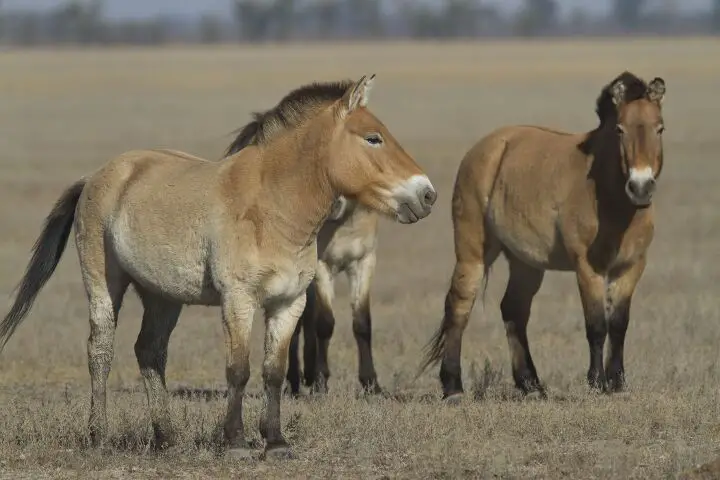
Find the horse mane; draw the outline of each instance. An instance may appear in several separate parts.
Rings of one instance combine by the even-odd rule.
[[[615,119],[617,114],[617,108],[613,102],[612,97],[612,87],[617,81],[622,81],[626,88],[625,101],[629,102],[640,99],[646,96],[648,87],[646,82],[629,71],[624,71],[605,86],[602,89],[596,101],[596,113],[599,119],[601,128],[609,119]]]
[[[237,136],[224,153],[225,157],[232,155],[252,144],[260,145],[265,144],[280,133],[296,126],[304,121],[321,107],[340,99],[355,82],[351,80],[343,80],[331,82],[315,82],[299,87],[285,95],[276,106],[263,112],[256,112],[252,114],[253,120],[234,132]]]
[[[625,101],[629,102],[640,99],[646,96],[648,87],[646,82],[629,71],[624,71],[603,87],[596,101],[596,113],[599,119],[600,123],[595,129],[588,133],[588,137],[577,146],[580,151],[586,155],[590,153],[596,140],[605,126],[610,123],[614,124],[617,120],[617,108],[612,99],[612,89],[614,84],[619,81],[622,81],[626,88],[625,95]]]

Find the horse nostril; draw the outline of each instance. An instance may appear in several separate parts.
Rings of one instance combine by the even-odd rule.
[[[432,206],[435,202],[437,197],[437,193],[431,188],[427,187],[425,190],[423,197],[424,204],[428,206]]]
[[[640,187],[637,182],[631,181],[629,182],[628,183],[628,188],[631,194],[636,195],[634,196],[639,196],[640,192]]]

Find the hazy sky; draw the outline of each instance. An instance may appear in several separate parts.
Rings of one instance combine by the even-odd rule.
[[[203,12],[224,13],[229,13],[230,0],[104,0],[107,15],[113,17],[145,17],[165,13],[184,15],[190,15]],[[593,12],[606,12],[612,0],[557,0],[563,14],[578,6]],[[650,0],[658,5],[664,3],[677,5],[679,9],[688,10],[709,9],[712,0]],[[64,0],[2,0],[3,5],[10,7],[33,7],[42,8],[60,4]],[[523,0],[487,0],[487,2],[502,7],[502,10],[512,10],[523,3]],[[416,0],[431,3],[437,2],[440,0]]]

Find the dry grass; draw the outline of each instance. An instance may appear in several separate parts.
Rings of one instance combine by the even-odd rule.
[[[437,478],[667,478],[714,458],[720,449],[717,299],[720,235],[716,112],[720,111],[720,64],[714,60],[718,43],[710,40],[656,41],[439,44],[140,50],[3,52],[0,61],[0,138],[1,186],[0,291],[9,294],[22,273],[42,220],[65,185],[127,148],[169,146],[216,159],[230,139],[228,133],[248,120],[250,111],[271,106],[289,89],[310,80],[379,74],[371,106],[428,171],[440,193],[438,209],[425,221],[410,227],[383,222],[378,267],[373,289],[375,359],[381,382],[397,399],[356,399],[356,356],[343,280],[340,284],[336,332],[331,345],[331,392],[327,400],[284,400],[283,425],[300,458],[293,462],[234,464],[217,454],[213,433],[226,405],[223,398],[173,398],[172,410],[184,438],[180,449],[159,455],[148,449],[148,418],[132,346],[139,327],[140,303],[130,294],[120,317],[109,399],[113,447],[102,453],[87,447],[85,436],[89,388],[85,349],[88,328],[85,300],[73,245],[28,318],[1,356],[0,381],[0,478],[228,477]],[[590,395],[584,385],[588,356],[579,300],[572,274],[549,273],[535,303],[529,333],[536,364],[551,393],[548,402],[517,402],[509,372],[509,358],[498,306],[507,275],[503,261],[494,269],[484,311],[479,303],[464,339],[465,384],[483,398],[452,409],[441,406],[435,369],[412,381],[423,347],[438,324],[453,259],[448,202],[456,169],[465,150],[481,135],[504,123],[540,123],[576,131],[594,126],[593,102],[601,86],[626,67],[646,77],[661,75],[667,80],[666,126],[666,169],[659,189],[657,235],[634,303],[626,351],[630,390],[613,397]],[[170,343],[169,387],[224,389],[224,362],[218,309],[187,308]],[[247,423],[255,436],[259,406],[262,323],[256,320]]]

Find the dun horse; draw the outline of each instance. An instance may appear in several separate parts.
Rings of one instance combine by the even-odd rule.
[[[327,105],[327,92],[337,90],[336,84],[310,84],[287,94],[276,108],[284,114],[257,133],[256,143],[217,163],[176,151],[162,150],[129,151],[112,160],[88,178],[82,178],[64,192],[48,216],[13,305],[0,326],[0,339],[4,345],[31,308],[33,301],[58,264],[74,223],[76,244],[89,305],[90,329],[88,351],[91,382],[90,433],[95,445],[107,437],[106,382],[110,370],[117,317],[126,288],[133,284],[145,308],[135,350],[146,391],[157,444],[171,445],[174,439],[164,378],[168,343],[183,305],[222,306],[227,365],[228,407],[223,430],[230,454],[243,458],[251,454],[244,432],[242,414],[243,396],[249,376],[249,342],[254,310],[265,309],[265,331],[263,371],[265,406],[259,429],[266,442],[264,455],[291,456],[291,450],[281,432],[280,401],[290,339],[306,301],[305,291],[314,275],[317,258],[317,233],[340,194],[403,223],[413,223],[428,215],[437,195],[426,175],[386,128],[366,107],[373,76],[351,84],[339,100]]]
[[[327,380],[330,375],[328,364],[328,349],[335,323],[332,305],[334,294],[334,276],[344,272],[349,279],[354,333],[357,344],[359,361],[358,376],[364,390],[374,393],[381,393],[373,363],[371,343],[370,286],[375,267],[378,224],[378,214],[360,205],[354,200],[341,196],[335,202],[330,214],[318,234],[318,263],[315,277],[307,291],[307,303],[295,330],[290,344],[287,377],[291,394],[296,395],[300,392],[299,336],[302,329],[304,335],[304,383],[315,392],[324,393],[327,389]],[[241,128],[235,139],[225,152],[225,156],[233,155],[249,145],[257,143],[257,135],[275,122],[282,121],[283,110],[276,108],[254,115],[254,120]],[[347,81],[337,83],[335,91],[328,89],[326,103],[330,104],[341,97],[353,82]]]
[[[590,356],[587,380],[592,387],[606,391],[622,391],[625,383],[623,351],[633,293],[645,267],[654,229],[652,197],[663,166],[662,134],[664,129],[661,105],[665,94],[665,82],[657,77],[648,84],[629,72],[623,72],[603,89],[595,104],[600,125],[589,133],[573,134],[536,126],[513,126],[497,129],[469,149],[458,170],[452,200],[456,262],[446,299],[444,318],[430,343],[422,370],[441,360],[440,375],[444,399],[456,403],[464,392],[461,377],[461,339],[473,307],[479,284],[502,251],[509,264],[509,281],[500,305],[506,331],[515,385],[524,392],[545,395],[531,357],[526,330],[532,303],[547,270],[575,272],[583,308]],[[603,351],[608,336],[610,352],[603,366]]]

